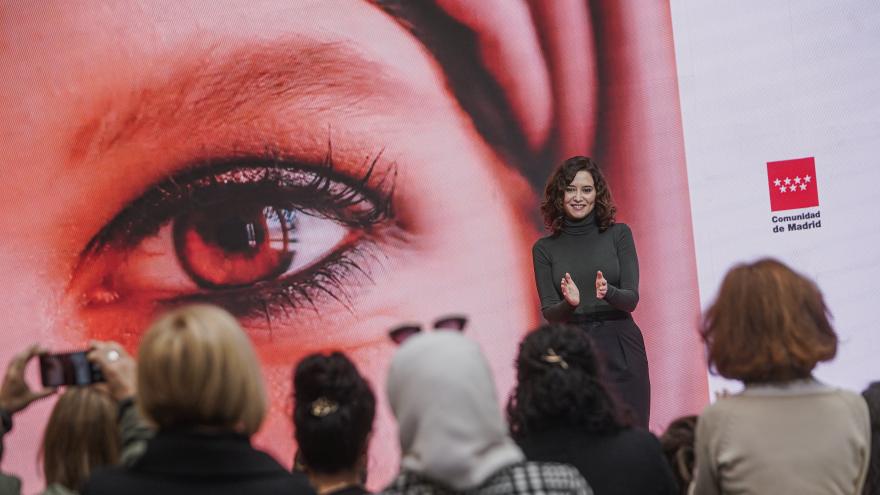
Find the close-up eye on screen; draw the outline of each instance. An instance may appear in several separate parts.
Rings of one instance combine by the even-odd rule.
[[[767,15],[798,32],[770,34],[733,6],[725,15],[686,0],[641,3],[604,0],[221,0],[92,1],[75,4],[13,0],[0,4],[0,221],[2,274],[0,365],[4,369],[34,343],[54,391],[24,408],[0,395],[0,412],[9,412],[16,426],[2,437],[0,471],[19,477],[27,494],[58,478],[40,452],[49,452],[47,420],[75,400],[98,407],[93,391],[114,394],[115,363],[142,359],[146,332],[161,315],[194,305],[218,306],[236,320],[254,353],[265,404],[251,441],[289,471],[297,458],[308,472],[309,451],[297,446],[294,370],[308,355],[341,352],[353,364],[375,394],[375,418],[359,461],[360,484],[377,492],[396,479],[407,444],[386,387],[394,354],[425,334],[460,335],[477,343],[489,366],[501,412],[518,382],[517,358],[523,338],[546,321],[590,328],[630,322],[632,334],[592,335],[611,381],[639,384],[616,392],[638,427],[660,434],[678,416],[698,413],[729,385],[712,371],[697,324],[728,268],[740,261],[775,256],[815,279],[828,297],[842,342],[862,342],[857,315],[840,296],[849,265],[817,266],[818,255],[833,257],[832,237],[854,236],[840,217],[860,215],[836,191],[866,183],[841,163],[862,163],[858,150],[840,151],[844,137],[826,133],[817,115],[829,114],[840,132],[877,115],[848,100],[874,80],[855,74],[864,57],[861,48],[813,56],[807,49],[793,51],[807,77],[799,78],[777,68],[786,58],[767,46],[812,46],[819,8],[787,13],[768,7]],[[92,360],[79,366],[108,381],[80,387],[46,356],[72,354]],[[867,46],[877,30],[847,31],[838,15],[821,32]],[[819,368],[830,380],[855,385],[852,363]],[[144,402],[170,400],[190,371],[165,378],[169,396],[143,394]],[[315,418],[331,417],[343,406],[322,395],[312,408]],[[188,366],[219,361],[167,344]],[[554,238],[583,234],[602,240],[582,249]],[[856,344],[840,345],[839,362],[863,363]],[[23,377],[37,391],[41,372],[27,360]],[[703,28],[720,20],[732,43]],[[786,77],[813,81],[788,95]],[[554,249],[565,243],[576,264],[569,267]],[[551,349],[549,363],[562,370],[565,356]],[[721,58],[751,69],[746,75],[720,64]],[[107,342],[106,372],[93,360]],[[833,92],[845,80],[855,88],[844,95]],[[847,12],[876,12],[856,1]],[[772,189],[773,178],[799,187]],[[596,231],[578,230],[596,218]],[[570,160],[590,164],[567,170]]]
[[[272,326],[272,320],[279,320],[279,330],[297,317],[314,317],[330,299],[345,307],[350,305],[353,289],[373,271],[369,264],[379,262],[380,239],[393,235],[393,170],[377,172],[377,158],[365,163],[360,176],[346,177],[335,170],[329,150],[325,162],[311,167],[286,158],[242,157],[211,160],[149,187],[148,191],[130,203],[90,240],[82,254],[78,273],[98,286],[81,288],[86,308],[125,302],[125,297],[168,305],[194,301],[216,303],[246,321]]]

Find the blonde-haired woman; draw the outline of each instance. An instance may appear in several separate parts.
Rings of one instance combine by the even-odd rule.
[[[158,432],[141,458],[129,468],[117,468],[97,473],[89,480],[83,493],[92,494],[117,493],[167,495],[201,493],[223,494],[244,493],[254,494],[269,493],[308,494],[314,493],[303,476],[289,473],[269,455],[253,448],[249,437],[258,430],[266,413],[266,397],[257,359],[249,340],[233,317],[222,309],[207,305],[194,305],[173,310],[158,319],[148,330],[140,346],[137,371],[137,391],[138,405],[145,417],[157,426]]]

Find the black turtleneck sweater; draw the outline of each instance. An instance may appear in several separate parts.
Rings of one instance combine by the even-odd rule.
[[[537,289],[540,297],[542,313],[549,322],[565,322],[574,314],[592,314],[617,310],[632,312],[638,303],[638,289],[639,275],[637,255],[631,230],[627,225],[618,223],[600,233],[595,218],[595,212],[591,212],[585,219],[577,221],[566,219],[561,230],[558,234],[539,239],[533,247],[533,259]],[[580,292],[580,305],[574,308],[565,301],[561,293],[561,281],[566,272],[570,273]],[[600,269],[608,284],[607,292],[603,301],[596,297],[595,284],[596,276]]]

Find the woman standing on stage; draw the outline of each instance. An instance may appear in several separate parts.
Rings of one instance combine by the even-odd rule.
[[[642,334],[630,315],[638,303],[639,268],[633,237],[629,226],[614,221],[615,210],[609,189],[597,164],[590,158],[576,155],[561,164],[547,182],[541,208],[546,226],[552,231],[551,235],[538,240],[533,247],[534,270],[543,316],[550,322],[565,322],[579,326],[591,336],[604,357],[609,381],[615,386],[617,394],[632,411],[637,425],[647,428],[650,410],[650,387],[647,358]]]

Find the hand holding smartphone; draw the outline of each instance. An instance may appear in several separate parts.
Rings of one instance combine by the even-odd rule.
[[[136,396],[137,390],[137,366],[135,361],[122,346],[115,342],[109,341],[91,341],[91,350],[87,356],[90,362],[94,363],[100,370],[108,386],[111,396],[119,401]]]
[[[51,387],[75,385],[87,385],[105,381],[104,377],[99,366],[87,360],[88,351],[78,351],[74,352],[53,354],[40,354],[39,359],[41,380],[44,387]]]

